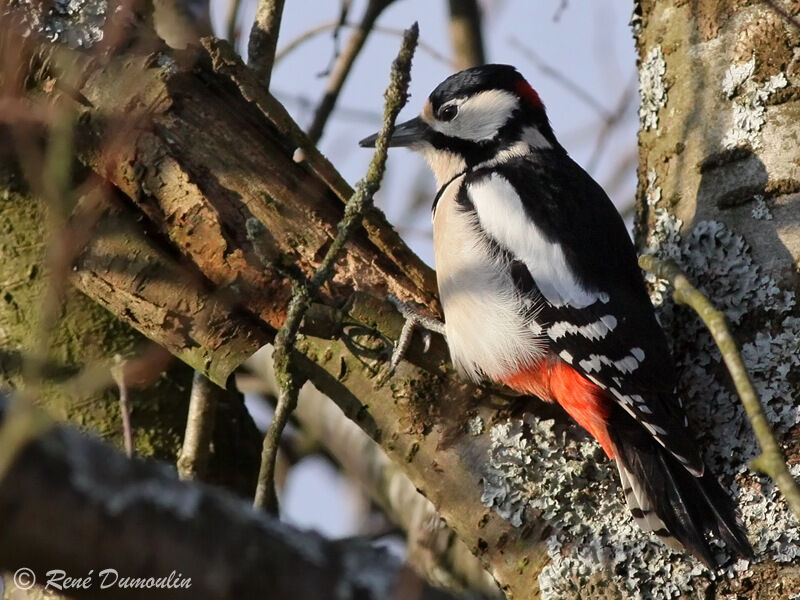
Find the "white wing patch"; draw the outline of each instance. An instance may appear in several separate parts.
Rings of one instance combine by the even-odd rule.
[[[605,315],[595,322],[580,326],[575,325],[566,321],[559,321],[550,326],[547,331],[548,336],[554,341],[568,334],[579,335],[593,341],[601,340],[617,326],[617,319],[612,315]]]
[[[568,304],[576,308],[583,308],[609,296],[599,291],[585,289],[577,280],[567,264],[561,245],[547,240],[539,228],[526,214],[520,198],[514,187],[501,175],[494,173],[468,186],[469,196],[476,210],[481,227],[503,247],[507,249],[525,264],[545,299],[552,305],[558,307]]]

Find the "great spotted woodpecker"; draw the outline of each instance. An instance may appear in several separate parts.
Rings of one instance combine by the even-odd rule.
[[[397,126],[389,145],[405,146],[422,153],[435,173],[438,189],[433,205],[434,248],[439,290],[445,317],[444,330],[454,366],[475,381],[487,378],[558,404],[598,441],[609,458],[616,460],[625,499],[636,522],[675,549],[685,547],[712,569],[717,565],[706,536],[713,533],[741,556],[752,557],[752,549],[736,518],[733,504],[703,460],[676,390],[676,373],[663,331],[657,323],[626,227],[603,189],[571,159],[555,137],[538,94],[512,66],[488,65],[462,71],[446,79],[432,92],[418,117]],[[360,141],[362,146],[374,146],[376,135]]]

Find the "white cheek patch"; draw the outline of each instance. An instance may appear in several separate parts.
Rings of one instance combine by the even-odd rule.
[[[432,128],[446,136],[476,141],[483,141],[492,139],[511,116],[513,112],[519,108],[519,101],[515,95],[505,90],[487,90],[465,99],[458,99],[448,104],[458,105],[458,112],[455,118],[445,122],[434,119],[430,122]]]

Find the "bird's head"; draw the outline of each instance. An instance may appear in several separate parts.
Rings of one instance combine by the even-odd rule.
[[[537,93],[513,66],[492,64],[463,70],[447,78],[430,94],[419,116],[397,126],[389,142],[389,146],[405,146],[422,153],[428,161],[441,185],[463,170],[494,161],[499,162],[540,149],[561,149],[548,122],[544,106]],[[360,141],[361,147],[373,147],[377,138],[377,133]]]

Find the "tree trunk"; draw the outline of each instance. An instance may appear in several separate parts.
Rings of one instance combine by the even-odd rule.
[[[795,2],[715,2],[674,0],[638,3],[634,17],[642,87],[637,235],[640,246],[657,255],[676,259],[692,281],[727,315],[746,364],[796,478],[800,473],[800,414],[795,403],[800,390],[800,325],[796,303],[800,249],[800,144],[800,105],[798,59],[800,28],[788,18],[799,11]],[[704,575],[690,581],[696,587],[708,587],[710,597],[785,598],[799,591],[800,527],[770,481],[748,470],[748,462],[758,454],[758,446],[716,349],[703,324],[687,308],[676,308],[663,282],[654,282],[653,294],[681,371],[681,389],[710,466],[733,493],[760,563],[737,568],[733,577],[710,584]],[[771,4],[786,12],[783,16]]]

